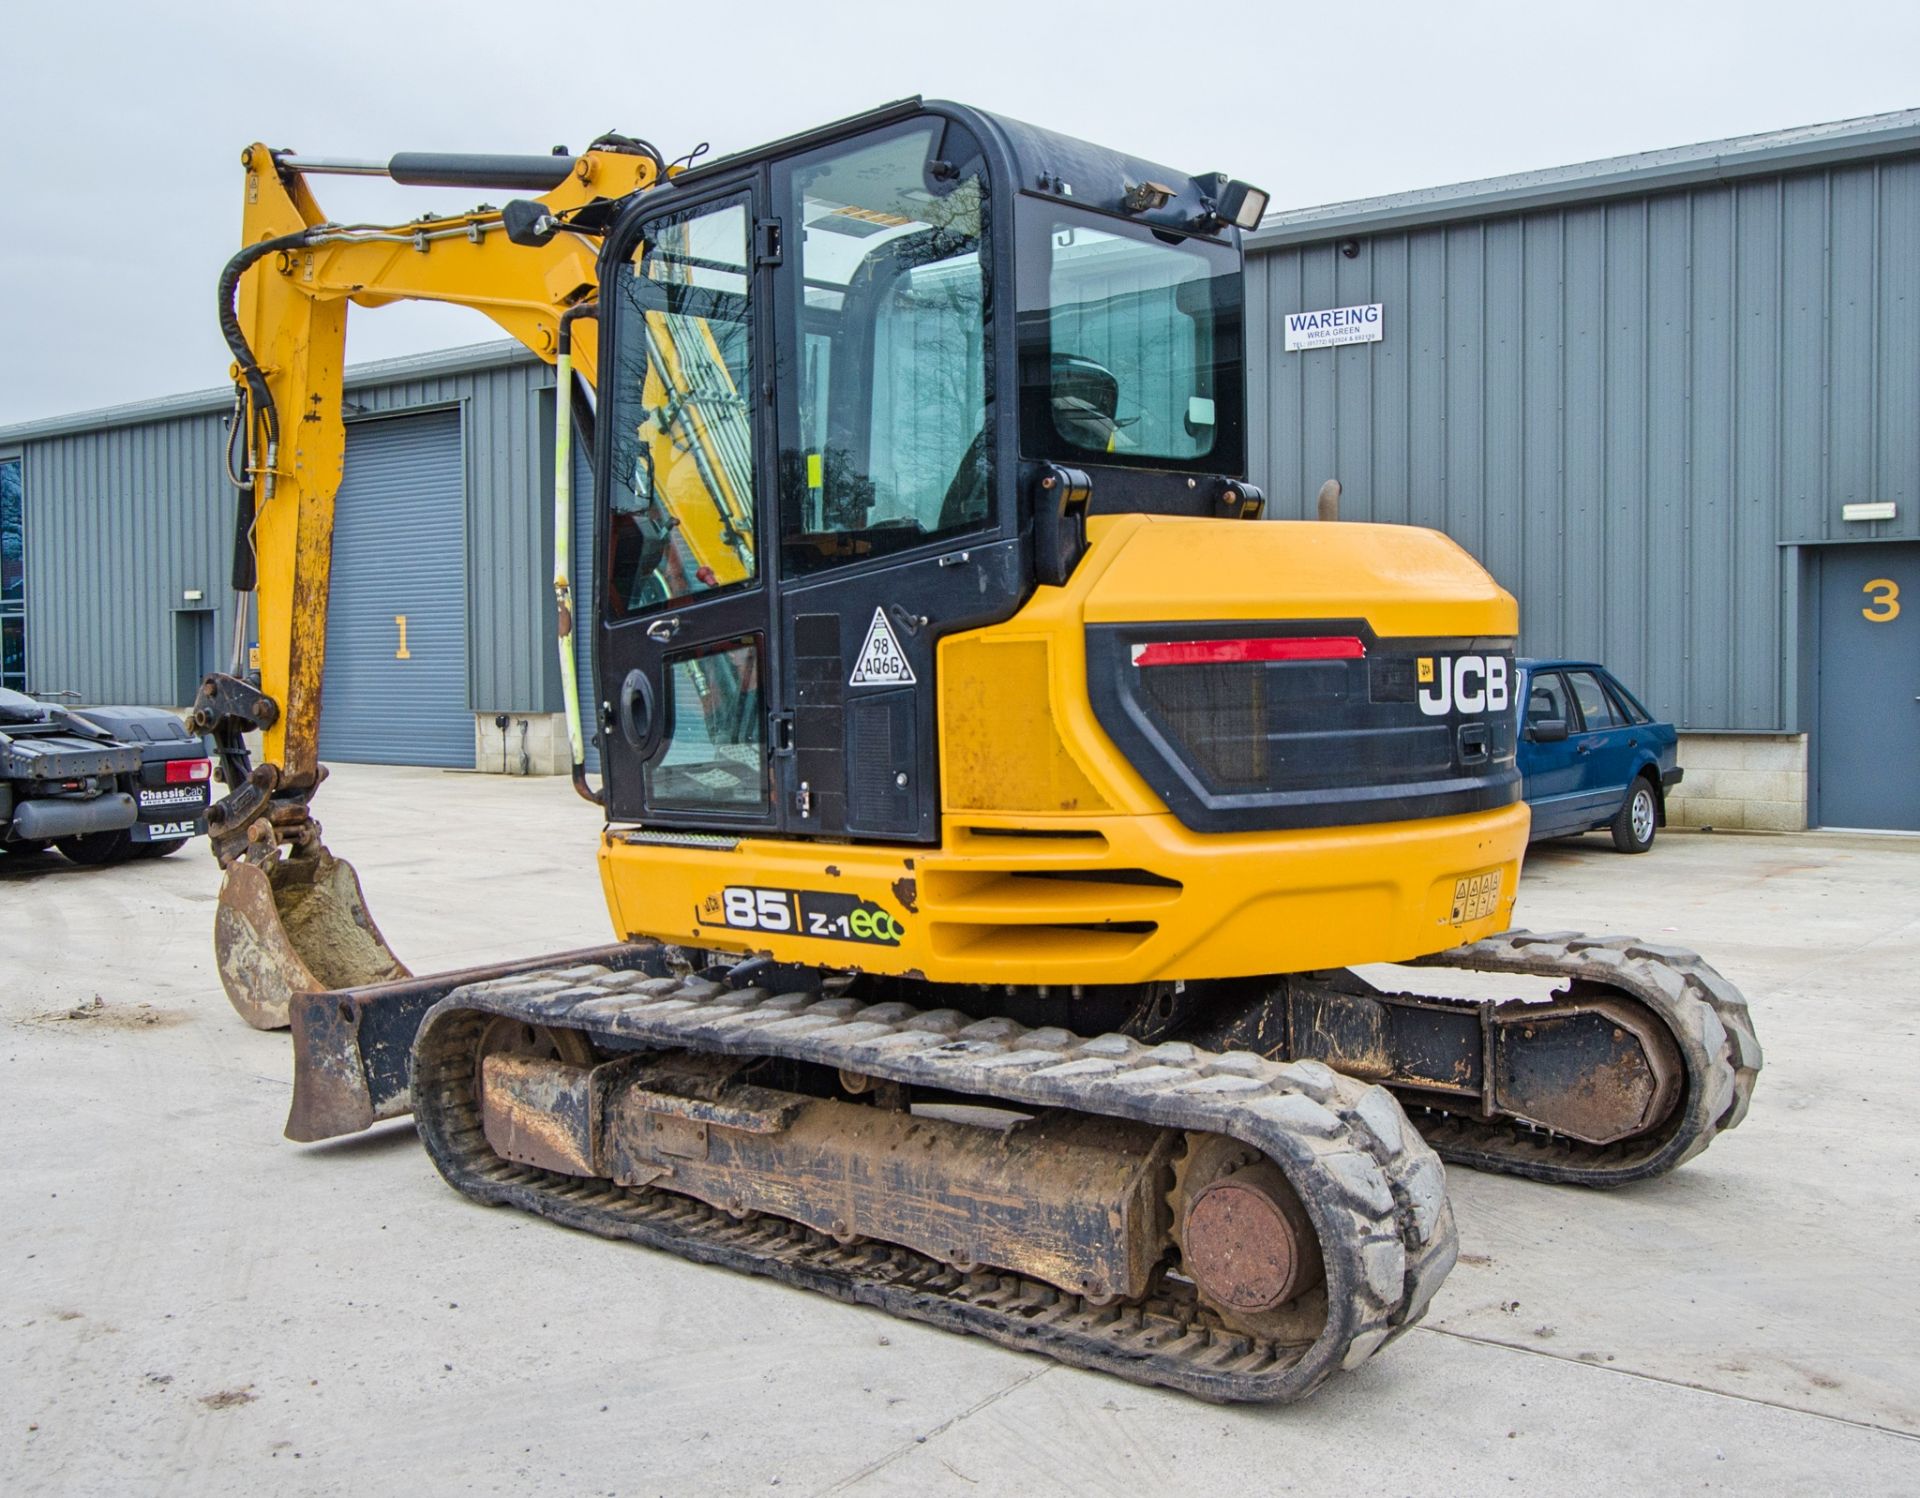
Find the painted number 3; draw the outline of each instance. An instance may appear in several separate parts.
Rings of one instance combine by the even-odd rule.
[[[1861,610],[1862,616],[1871,622],[1879,623],[1890,622],[1900,614],[1899,587],[1893,580],[1883,578],[1871,580],[1864,584],[1862,591],[1874,597],[1874,602]]]

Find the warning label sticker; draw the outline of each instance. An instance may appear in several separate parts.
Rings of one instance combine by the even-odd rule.
[[[876,608],[871,625],[849,679],[849,686],[914,684],[917,680],[882,609]]]

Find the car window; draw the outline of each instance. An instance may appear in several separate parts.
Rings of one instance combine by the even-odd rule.
[[[1626,723],[1643,724],[1653,721],[1650,716],[1615,678],[1608,676],[1604,682],[1619,721]]]
[[[1529,726],[1545,720],[1567,720],[1571,717],[1567,710],[1565,684],[1557,674],[1535,675],[1530,686],[1525,720]]]
[[[1596,676],[1590,672],[1569,672],[1568,679],[1575,697],[1579,704],[1586,730],[1595,731],[1619,725],[1619,720],[1610,704],[1610,699]]]

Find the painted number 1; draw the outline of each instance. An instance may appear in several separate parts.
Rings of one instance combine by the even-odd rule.
[[[1900,616],[1899,586],[1892,580],[1883,578],[1871,580],[1863,585],[1862,592],[1874,597],[1874,602],[1861,610],[1862,616],[1870,622],[1879,623],[1889,622]]]
[[[394,618],[398,633],[398,641],[394,659],[403,660],[411,659],[407,643],[407,615],[398,613]]]

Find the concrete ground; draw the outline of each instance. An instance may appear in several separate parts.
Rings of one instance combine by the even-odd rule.
[[[1534,850],[1521,892],[1520,924],[1634,933],[1696,946],[1748,992],[1769,1063],[1748,1122],[1671,1178],[1605,1195],[1451,1171],[1463,1257],[1421,1329],[1296,1408],[1217,1408],[464,1202],[438,1179],[404,1121],[325,1147],[282,1140],[291,1071],[286,1037],[250,1032],[228,1008],[210,964],[217,874],[203,847],[163,862],[87,871],[47,857],[0,860],[0,1493],[514,1492],[1229,1493],[1238,1491],[1912,1493],[1920,1486],[1920,1140],[1909,1099],[1920,1058],[1920,839],[1671,834],[1647,858],[1618,857],[1601,837]],[[595,816],[562,783],[344,766],[320,801],[330,845],[356,860],[385,932],[417,970],[598,942],[608,931],[590,852]]]

